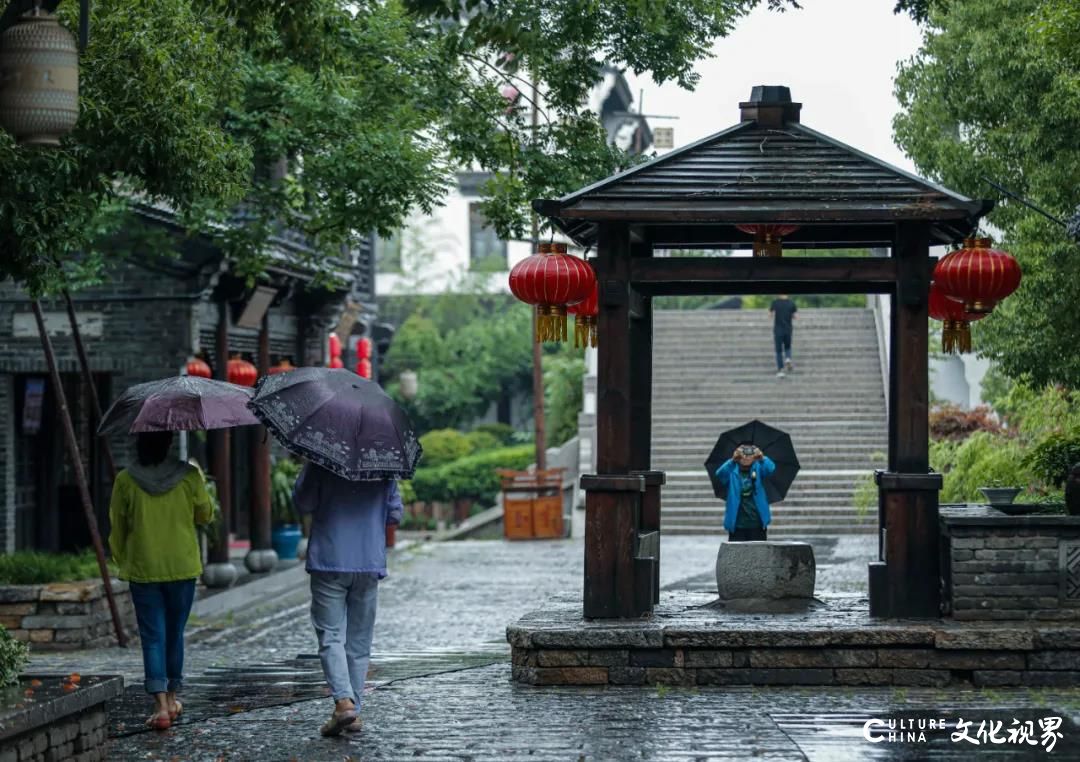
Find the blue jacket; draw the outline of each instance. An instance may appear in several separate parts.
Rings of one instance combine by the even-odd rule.
[[[720,484],[727,487],[727,501],[724,522],[724,529],[729,532],[734,532],[741,499],[741,479],[738,464],[733,460],[729,459],[715,471]],[[753,499],[764,527],[768,526],[771,521],[771,513],[762,478],[772,474],[776,469],[775,463],[766,455],[762,460],[752,463],[750,472],[754,477]]]

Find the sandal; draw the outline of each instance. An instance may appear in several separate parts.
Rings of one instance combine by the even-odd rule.
[[[358,720],[355,709],[350,709],[343,712],[335,711],[330,718],[320,729],[320,733],[325,737],[332,737],[340,735],[346,728]]]
[[[175,700],[173,703],[173,708],[170,710],[169,715],[171,721],[176,722],[183,712],[183,706],[181,700]]]
[[[160,712],[155,712],[146,722],[147,726],[155,730],[168,730],[171,726],[171,720],[169,714]]]

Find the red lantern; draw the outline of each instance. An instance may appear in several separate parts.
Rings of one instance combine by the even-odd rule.
[[[344,367],[344,364],[340,356],[331,357],[328,367],[332,369],[339,369]]]
[[[342,353],[341,341],[335,332],[329,335],[329,355],[331,358],[340,357]]]
[[[227,365],[227,380],[231,383],[243,386],[250,387],[254,386],[258,378],[258,372],[255,366],[251,363],[238,357],[231,358]]]
[[[362,337],[357,342],[356,349],[357,355],[359,359],[366,359],[370,360],[372,356],[372,342],[370,338],[366,337]]]
[[[963,303],[966,313],[985,315],[991,313],[997,303],[1011,294],[1018,288],[1021,280],[1021,271],[1017,262],[1009,253],[991,248],[991,238],[969,238],[964,241],[964,247],[948,254],[937,263],[934,270],[933,279],[948,298]]]
[[[782,257],[781,241],[783,236],[789,235],[799,229],[800,225],[784,224],[746,224],[735,226],[739,231],[755,236],[753,247],[753,256]]]
[[[286,358],[281,360],[278,364],[268,369],[268,374],[274,375],[288,371],[295,370],[295,366],[292,365],[290,361]]]
[[[598,316],[599,312],[598,299],[598,282],[594,287],[590,296],[578,303],[569,307],[567,311],[575,316],[575,348],[591,346],[595,348],[598,343]]]
[[[972,349],[970,329],[970,322],[982,319],[986,315],[966,312],[963,304],[947,297],[935,281],[931,284],[929,298],[929,317],[943,322],[942,339],[942,350],[949,354],[967,353]]]
[[[540,243],[538,253],[519,262],[510,272],[509,283],[512,293],[520,300],[536,306],[536,341],[565,341],[567,337],[566,322],[567,306],[575,304],[587,298],[596,285],[595,273],[590,265],[582,259],[566,253],[566,243]]]
[[[209,379],[212,378],[212,371],[210,367],[205,361],[197,357],[187,362],[186,369],[187,375]]]
[[[355,370],[356,374],[366,379],[372,379],[372,364],[370,360],[366,358],[362,358],[357,361]]]

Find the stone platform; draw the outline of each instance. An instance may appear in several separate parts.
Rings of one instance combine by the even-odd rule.
[[[890,620],[869,618],[867,597],[860,595],[823,595],[802,610],[783,613],[749,613],[727,610],[717,601],[715,592],[664,591],[653,616],[640,620],[583,620],[580,598],[558,598],[506,628],[512,650],[513,680],[529,685],[736,685],[1007,686],[1080,686],[1080,624],[1040,622],[965,622],[950,620]]]

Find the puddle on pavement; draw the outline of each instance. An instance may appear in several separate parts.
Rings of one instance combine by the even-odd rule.
[[[323,698],[329,694],[317,655],[303,654],[294,659],[277,663],[211,668],[199,674],[186,677],[182,697],[184,712],[180,724],[194,724],[210,718],[227,716],[264,708]],[[373,657],[365,690],[370,692],[395,681],[439,673],[484,666],[509,660],[507,650],[503,649],[465,653],[442,649],[378,654]],[[143,724],[151,710],[151,702],[140,684],[128,684],[122,696],[110,702],[109,717],[110,737],[122,737],[150,731]]]

